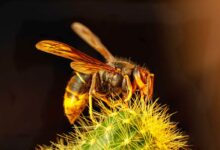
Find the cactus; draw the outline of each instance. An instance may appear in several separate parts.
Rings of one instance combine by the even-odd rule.
[[[111,109],[104,105],[103,103],[99,102],[99,104],[101,111],[93,113],[97,122],[91,122],[89,118],[81,117],[78,121],[78,125],[74,125],[74,132],[70,133],[69,135],[61,136],[58,141],[50,146],[40,146],[39,149],[78,150],[169,150],[188,149],[187,142],[188,136],[185,135],[177,128],[176,123],[170,121],[171,116],[168,112],[168,108],[164,105],[159,105],[157,100],[153,102],[149,101],[140,100],[140,96],[136,96],[127,104],[122,104],[120,108]]]

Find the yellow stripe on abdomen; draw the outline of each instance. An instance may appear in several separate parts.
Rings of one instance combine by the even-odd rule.
[[[65,114],[67,117],[70,123],[73,124],[76,119],[77,119],[84,109],[88,102],[88,93],[80,94],[70,94],[67,90],[64,96],[64,101],[63,106],[64,104],[64,110]]]

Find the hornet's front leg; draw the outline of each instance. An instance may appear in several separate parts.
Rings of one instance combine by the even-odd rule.
[[[147,98],[146,99],[148,100],[152,98],[153,92],[153,86],[154,78],[154,74],[150,73],[147,69],[139,67],[136,67],[134,70],[133,75],[136,83],[140,91],[141,97],[143,99]]]

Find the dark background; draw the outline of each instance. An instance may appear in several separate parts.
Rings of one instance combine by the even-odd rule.
[[[170,105],[170,112],[177,112],[171,119],[179,123],[179,127],[190,136],[189,144],[193,145],[191,149],[208,150],[215,150],[220,149],[220,109],[220,82],[219,78],[220,72],[220,48],[219,44],[220,32],[219,3],[215,1],[192,0],[188,1],[177,1],[123,0],[85,0],[59,1],[27,1],[10,1],[0,2],[0,67],[1,71],[0,78],[0,149],[33,149],[38,144],[49,144],[49,140],[56,140],[56,134],[66,133],[72,129],[63,113],[63,96],[66,84],[73,72],[69,66],[70,61],[38,51],[34,46],[39,40],[50,39],[61,41],[71,45],[96,58],[103,60],[101,56],[86,44],[70,30],[71,22],[79,21],[91,28],[102,40],[114,55],[129,58],[139,64],[145,64],[155,75],[155,98],[160,97],[159,103]]]

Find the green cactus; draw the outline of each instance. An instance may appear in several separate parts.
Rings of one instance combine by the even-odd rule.
[[[48,150],[52,149],[65,150],[169,150],[188,149],[187,142],[187,136],[180,132],[177,128],[176,123],[170,121],[171,115],[167,113],[168,109],[166,106],[162,106],[157,103],[157,101],[148,101],[147,103],[139,98],[137,95],[129,104],[122,104],[120,108],[110,109],[100,102],[99,105],[101,108],[101,112],[94,112],[94,115],[97,122],[91,122],[89,118],[81,117],[78,121],[79,125],[74,125],[74,132],[69,134],[70,135],[61,136],[58,141],[50,146],[40,146],[39,149],[43,149]]]

